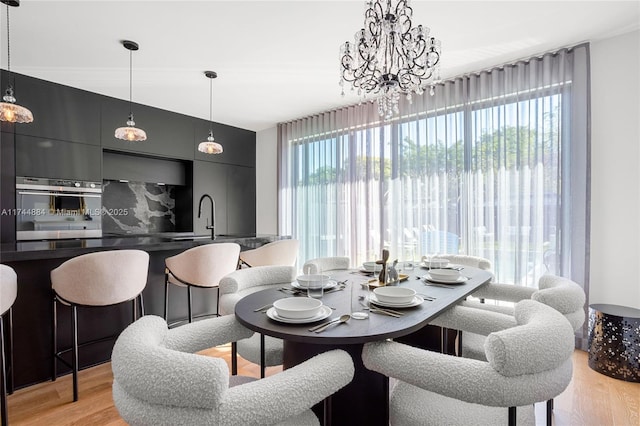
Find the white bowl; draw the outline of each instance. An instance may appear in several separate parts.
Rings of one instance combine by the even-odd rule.
[[[425,267],[430,268],[441,268],[445,267],[449,264],[449,260],[444,258],[429,258],[423,257],[423,262]]]
[[[428,271],[428,272],[431,277],[436,280],[455,282],[461,275],[460,271],[455,270],[451,269],[432,269]]]
[[[391,287],[385,286],[376,288],[373,291],[377,299],[381,302],[400,304],[405,303],[410,303],[414,298],[416,294],[416,291],[410,288],[402,287]]]
[[[313,283],[328,283],[330,276],[321,274],[307,274],[305,275],[299,275],[296,279],[300,287],[307,288]]]
[[[380,272],[382,269],[382,265],[375,262],[373,261],[369,261],[371,262],[364,262],[363,265],[364,270],[368,271],[369,272]]]
[[[278,316],[285,318],[297,319],[310,318],[316,316],[320,311],[323,304],[321,300],[307,297],[293,297],[276,300],[273,305]]]

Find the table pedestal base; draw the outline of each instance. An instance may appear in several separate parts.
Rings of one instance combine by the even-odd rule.
[[[388,419],[389,381],[387,377],[376,372],[366,369],[362,362],[362,344],[344,345],[319,345],[294,342],[284,340],[284,356],[283,367],[287,369],[303,362],[318,354],[334,349],[342,349],[351,355],[355,366],[355,376],[351,383],[333,395],[330,402],[331,415],[324,424],[333,426],[363,424],[370,426],[380,425],[388,426]],[[320,420],[324,418],[324,404],[320,403],[313,409]]]

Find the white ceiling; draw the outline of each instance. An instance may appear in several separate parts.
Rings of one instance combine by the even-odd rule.
[[[15,72],[123,99],[128,99],[129,53],[119,42],[125,38],[140,43],[140,50],[133,53],[133,101],[205,119],[209,119],[209,81],[202,73],[213,69],[219,76],[213,83],[213,120],[219,122],[256,131],[271,127],[278,123],[357,102],[355,97],[341,97],[338,85],[338,47],[352,36],[363,24],[363,1],[114,1],[85,1],[22,0],[20,7],[10,9],[11,47],[11,69]],[[412,2],[415,23],[430,27],[433,36],[442,40],[441,75],[445,78],[490,67],[585,41],[595,41],[640,28],[640,1],[421,1]],[[5,5],[2,9],[1,66],[7,68]]]

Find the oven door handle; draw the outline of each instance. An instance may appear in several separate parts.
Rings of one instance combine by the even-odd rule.
[[[77,193],[55,193],[45,192],[23,191],[18,191],[18,195],[37,195],[54,196],[58,197],[59,196],[73,197],[90,198],[101,198],[101,195],[97,194]]]

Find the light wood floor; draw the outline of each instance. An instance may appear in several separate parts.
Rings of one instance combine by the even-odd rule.
[[[81,371],[79,375],[79,384],[80,396],[78,402],[72,403],[71,375],[63,377],[54,382],[47,382],[19,390],[8,397],[9,417],[9,425],[35,425],[39,426],[66,425],[90,426],[95,425],[127,425],[119,416],[113,404],[111,393],[112,377],[110,363]],[[640,426],[640,384],[626,382],[610,378],[591,370],[587,364],[587,353],[577,350],[573,355],[574,365],[573,379],[566,391],[555,399],[554,424],[558,426]],[[239,359],[239,374],[255,377],[259,377],[258,366]],[[230,363],[230,346],[223,346],[203,352],[204,354],[223,357]],[[537,425],[545,425],[545,412],[544,404],[537,404],[536,411]],[[282,370],[278,367],[267,368],[267,375],[275,374]]]

